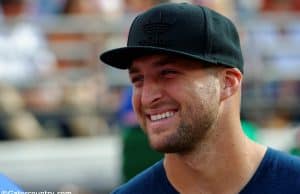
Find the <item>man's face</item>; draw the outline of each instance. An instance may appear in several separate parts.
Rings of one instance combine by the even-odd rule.
[[[148,136],[149,141],[151,145],[155,150],[167,153],[178,153],[191,151],[197,143],[201,142],[207,132],[214,124],[218,116],[218,109],[220,100],[219,82],[212,68],[205,68],[198,62],[177,57],[173,57],[164,55],[151,55],[134,60],[129,70],[130,77],[134,88],[132,100],[135,113],[141,126]]]

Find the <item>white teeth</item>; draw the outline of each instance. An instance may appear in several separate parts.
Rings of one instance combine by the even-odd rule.
[[[150,117],[151,121],[155,121],[171,117],[176,113],[172,112],[166,112],[164,113],[155,115],[151,115]]]

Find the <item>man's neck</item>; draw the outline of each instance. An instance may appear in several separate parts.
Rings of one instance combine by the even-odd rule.
[[[212,137],[198,145],[192,152],[183,154],[165,154],[164,165],[167,176],[171,184],[182,194],[227,194],[237,193],[244,187],[254,174],[264,155],[266,148],[252,142],[242,133],[242,128],[240,133],[222,135],[210,134]]]

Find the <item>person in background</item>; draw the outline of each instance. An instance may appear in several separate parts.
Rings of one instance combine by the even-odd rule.
[[[240,115],[242,81],[244,74],[244,63],[237,30],[233,23],[226,17],[204,6],[198,6],[186,3],[168,3],[156,6],[137,16],[132,22],[126,47],[109,50],[101,54],[100,59],[107,64],[120,69],[127,69],[133,86],[132,103],[139,122],[147,136],[151,147],[158,151],[164,153],[164,159],[155,164],[112,192],[123,194],[175,194],[180,193],[197,194],[201,193],[218,194],[230,194],[234,193],[245,194],[300,194],[300,159],[269,147],[264,146],[250,140],[244,133],[242,129]]]
[[[26,16],[26,11],[27,1],[23,0],[0,0],[0,26],[1,24],[0,33],[0,81],[22,87],[28,83],[36,81],[39,77],[49,75],[54,71],[56,63],[56,59],[54,55],[48,47],[48,43],[46,38],[40,29],[31,22],[25,20]]]
[[[19,188],[20,187],[14,184],[16,183],[13,183],[10,179],[5,176],[4,175],[0,174],[0,189],[1,193],[7,193],[12,192],[10,193],[17,192],[21,192],[23,191]]]
[[[44,49],[44,43],[37,32],[29,24],[25,24],[25,22],[19,22],[19,18],[23,16],[26,5],[25,1],[19,0],[0,0],[0,72],[1,92],[2,90],[2,85],[11,84],[15,84],[19,86],[23,85],[34,77],[36,71],[44,73],[49,70],[48,65],[54,61],[53,56]],[[9,178],[4,175],[0,174],[0,189],[1,193],[18,192],[22,191],[19,186],[12,182]],[[1,93],[1,99],[0,106],[2,117],[3,115],[3,107],[9,107],[10,105],[6,104],[2,104],[2,95],[4,99],[11,96],[9,94],[4,98],[5,93]],[[15,124],[19,125],[22,123],[14,122]],[[7,121],[1,121],[1,125]]]

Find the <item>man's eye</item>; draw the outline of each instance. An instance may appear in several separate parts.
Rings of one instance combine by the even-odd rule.
[[[131,82],[134,84],[142,82],[144,78],[142,77],[144,76],[136,76],[131,78]]]
[[[161,73],[161,75],[173,75],[177,74],[177,71],[168,69],[164,70],[162,70]]]

